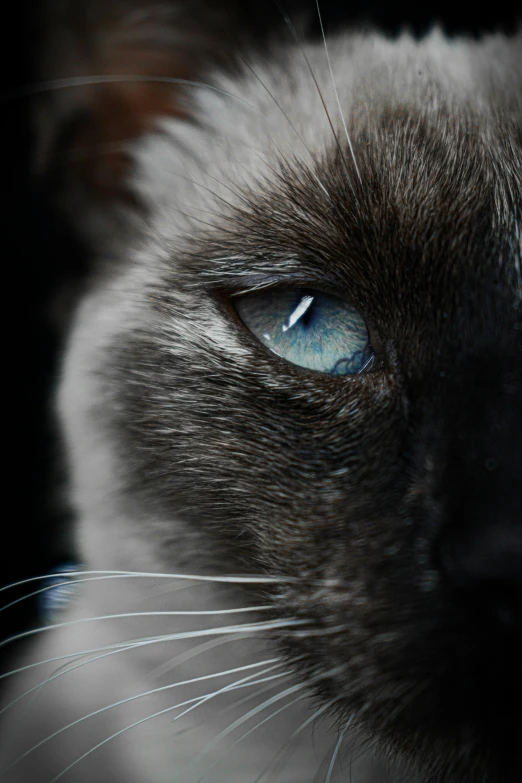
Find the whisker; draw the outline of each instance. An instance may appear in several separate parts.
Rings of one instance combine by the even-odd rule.
[[[214,639],[198,645],[185,653],[175,656],[169,660],[151,670],[148,675],[151,678],[159,677],[164,675],[180,663],[190,660],[194,657],[207,651],[215,649],[216,647],[243,639],[248,638],[248,635],[239,634],[236,636],[224,636],[224,638]]]
[[[81,77],[69,77],[43,81],[17,90],[7,94],[8,100],[51,92],[78,87],[112,84],[131,83],[166,84],[189,86],[208,89],[231,98],[260,113],[258,108],[243,98],[211,84],[176,77],[162,76],[152,76],[141,74],[106,74]]]
[[[350,627],[346,622],[329,628],[312,628],[293,632],[294,638],[300,638],[304,639],[318,636],[322,638],[327,635],[332,636],[349,630]],[[307,624],[305,620],[303,620],[298,624],[303,625]]]
[[[256,779],[253,783],[260,783],[264,777],[270,773],[277,775],[281,767],[285,762],[284,753],[306,728],[332,707],[333,700],[317,709],[315,713],[306,719],[279,748],[276,754],[273,758]]]
[[[85,623],[104,620],[127,619],[135,617],[188,617],[215,616],[239,614],[250,612],[274,610],[272,605],[263,605],[258,607],[235,608],[215,610],[187,611],[177,611],[145,612],[124,613],[111,615],[103,615],[95,617],[91,617],[44,626],[20,633],[0,642],[0,647],[15,641],[36,635],[44,632],[77,625]]]
[[[334,77],[325,34],[322,17],[320,9],[319,0],[316,0],[316,7],[327,60],[332,84],[341,120],[351,155],[359,181],[362,186],[362,178],[357,163],[352,143],[346,124],[339,98],[339,96]]]
[[[299,696],[276,710],[256,724],[235,741],[229,748],[211,764],[207,770],[199,780],[198,783],[201,783],[207,774],[227,755],[242,741],[245,739],[255,731],[272,719],[305,698],[304,694],[300,694]]]
[[[0,612],[4,611],[15,606],[23,601],[36,597],[56,588],[63,586],[67,586],[79,584],[86,581],[93,581],[90,579],[83,580],[68,580],[51,584],[32,592],[26,594],[14,600],[7,604],[0,606]],[[55,575],[50,575],[44,578],[50,578]]]
[[[278,674],[263,678],[256,681],[252,681],[251,685],[255,685],[263,683],[268,683],[254,692],[235,702],[223,710],[221,714],[225,715],[231,711],[237,709],[247,703],[257,698],[268,691],[279,685],[280,681],[293,676],[291,672],[285,672]],[[196,727],[194,726],[190,727],[192,728],[182,729],[181,733],[185,731],[191,731]],[[175,734],[180,734],[178,730]]]
[[[108,650],[113,651],[120,651],[142,645],[151,644],[165,640],[164,634],[159,636],[147,637],[130,640],[127,642],[116,643],[88,650],[83,650],[79,652],[65,654],[51,658],[38,661],[23,666],[0,675],[0,680],[8,677],[17,675],[34,668],[66,659],[73,659]],[[24,694],[20,698],[34,690],[34,688]],[[8,707],[4,707],[0,712],[0,714]]]
[[[194,638],[202,636],[215,635],[220,636],[237,634],[240,639],[246,633],[269,630],[286,626],[278,624],[260,623],[262,624],[245,624],[241,626],[233,626],[175,634],[169,634],[131,642],[99,648],[91,651],[59,656],[55,658],[37,662],[17,669],[1,676],[6,677],[46,663],[50,663],[72,657],[83,657],[91,652],[97,652],[101,650],[110,650],[102,655],[80,663],[68,669],[63,669],[25,692],[0,710],[0,715],[19,701],[58,677],[68,673],[80,667],[115,654],[147,645]]]
[[[306,144],[302,136],[290,118],[269,88],[268,87],[256,72],[252,66],[239,54],[238,55],[239,59],[244,63],[268,94],[282,114],[296,135],[303,145],[303,146],[313,159],[313,156],[311,151]]]
[[[213,673],[163,686],[144,692],[132,696],[98,709],[83,716],[60,728],[40,741],[22,754],[8,767],[4,768],[3,773],[7,772],[14,767],[30,754],[45,744],[69,729],[91,718],[106,712],[119,706],[135,701],[139,699],[182,686],[239,673],[248,670],[277,662],[281,659],[275,658],[215,673]]]
[[[38,697],[44,686],[61,676],[96,661],[124,651],[130,649],[135,649],[151,643],[164,642],[164,637],[153,638],[150,640],[138,640],[137,643],[127,643],[124,647],[113,645],[111,647],[118,647],[106,653],[82,662],[68,669],[64,669],[68,664],[64,664],[52,676],[41,682],[24,693],[0,710],[0,715],[6,710],[14,705],[25,697],[34,692],[34,695],[22,713],[14,727],[12,734],[11,741],[13,740],[25,716]],[[227,637],[202,644],[188,651],[177,656],[170,663],[169,668],[172,670],[183,663],[196,657],[207,649],[211,649],[217,645],[246,638],[246,635],[239,634],[235,637]]]
[[[295,578],[285,577],[227,575],[219,576],[163,573],[149,572],[137,572],[117,570],[93,570],[73,569],[69,571],[60,572],[62,576],[100,575],[100,578],[144,578],[189,580],[205,582],[240,584],[275,584],[295,582]],[[38,575],[0,587],[0,593],[9,589],[20,587],[33,582],[48,579],[51,574]]]
[[[295,133],[312,160],[314,160],[313,154],[307,145],[302,135],[297,129],[295,125],[290,118],[272,92],[252,67],[239,53],[238,56],[249,69],[265,90],[278,108],[292,129]],[[330,201],[331,199],[327,189],[320,179],[315,171],[307,164],[299,153],[294,150],[293,153],[302,163],[304,167],[313,177],[319,186]],[[280,155],[281,151],[277,148]]]
[[[221,694],[239,687],[247,687],[253,683],[249,682],[259,674],[257,672],[203,697],[196,697],[179,704],[168,707],[127,726],[100,742],[79,757],[69,765],[49,782],[54,783],[84,759],[98,749],[122,734],[154,718],[189,704],[190,706],[174,718],[173,722],[180,719],[197,707],[213,698]],[[264,670],[261,674],[267,673],[281,664],[276,664]]]
[[[323,95],[305,48],[298,35],[293,24],[285,11],[277,0],[273,0],[282,15],[285,22],[292,34],[303,56],[317,91],[324,110],[336,144],[337,149],[348,173],[344,154],[342,149]]]
[[[111,579],[123,578],[127,575],[117,575],[113,576],[105,576],[89,577],[82,579],[69,579],[66,581],[53,583],[26,594],[11,602],[0,607],[0,612],[10,608],[25,600],[33,598],[43,594],[58,587],[76,585],[88,582],[96,582]],[[198,582],[194,584],[185,584],[174,587],[170,587],[163,591],[154,595],[143,597],[138,603],[138,605],[152,598],[173,593],[185,589],[203,584]],[[45,577],[37,577],[40,579],[48,579],[57,576],[60,578],[69,572],[60,571],[58,575],[52,573]]]
[[[278,682],[274,682],[272,677],[270,678],[266,678],[269,683],[253,693],[246,696],[240,700],[235,702],[225,709],[222,714],[226,714],[233,710],[235,710],[270,690],[280,683]],[[291,672],[287,672],[278,676],[278,681],[285,678],[287,679],[293,676]],[[258,680],[259,685],[263,680]]]
[[[28,696],[34,694],[18,719],[13,729],[11,737],[11,744],[14,739],[24,719],[45,686],[60,677],[84,666],[130,649],[134,649],[154,643],[163,641],[163,636],[130,641],[126,643],[114,644],[71,655],[64,655],[25,666],[2,675],[1,678],[19,673],[39,665],[43,665],[61,660],[87,656],[92,653],[104,652],[103,654],[77,664],[68,668],[68,662],[63,664],[50,676],[24,692],[0,709],[0,716],[6,711]]]
[[[337,742],[334,749],[328,770],[325,780],[325,783],[330,783],[335,765],[340,749],[343,740],[346,733],[354,718],[354,714],[352,713],[339,735]]]
[[[251,718],[256,716],[260,712],[288,695],[304,689],[304,683],[297,683],[263,702],[250,710],[241,717],[237,719],[224,730],[217,735],[211,742],[206,745],[202,752],[195,757],[191,763],[182,770],[182,774],[203,760],[216,745],[233,731]]]
[[[14,727],[11,740],[13,740],[23,720],[33,705],[45,686],[62,676],[83,667],[84,666],[130,649],[135,649],[155,643],[159,643],[164,641],[164,636],[147,638],[128,643],[109,645],[105,648],[100,648],[78,654],[74,657],[84,657],[92,652],[99,652],[102,650],[110,650],[103,654],[77,664],[67,669],[68,663],[64,663],[50,676],[20,695],[0,710],[0,715],[26,697],[33,693],[34,694],[26,706]],[[40,665],[71,657],[70,655],[64,655],[59,657],[23,668],[31,668],[35,665]],[[227,638],[231,641],[235,640],[232,636]]]

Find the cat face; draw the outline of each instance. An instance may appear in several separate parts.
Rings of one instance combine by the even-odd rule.
[[[449,43],[436,33],[421,41],[344,34],[328,43],[332,75],[322,45],[281,45],[267,63],[254,57],[235,77],[220,76],[186,93],[190,116],[167,121],[136,147],[132,194],[144,209],[123,218],[123,234],[103,252],[89,291],[79,309],[67,357],[60,401],[72,466],[75,503],[84,517],[83,552],[94,568],[104,538],[131,537],[143,558],[166,571],[184,565],[215,573],[261,573],[282,578],[282,584],[268,591],[275,618],[291,616],[301,624],[280,634],[278,644],[313,693],[345,721],[354,713],[360,731],[424,773],[423,780],[490,781],[518,779],[520,769],[522,507],[519,488],[522,477],[522,168],[520,39]],[[337,353],[314,365],[318,350],[333,351],[344,312],[352,314],[343,328],[353,341],[357,321],[365,359],[351,371],[335,371]],[[293,342],[272,350],[264,319],[289,328],[296,301],[312,316]],[[124,548],[103,554],[110,567],[134,567]]]

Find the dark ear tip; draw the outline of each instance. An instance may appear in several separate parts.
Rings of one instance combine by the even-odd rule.
[[[61,197],[67,201],[71,187],[95,207],[129,200],[131,160],[128,151],[130,143],[155,128],[162,117],[190,118],[191,88],[185,82],[209,80],[208,67],[233,68],[240,44],[250,32],[252,41],[260,44],[276,23],[281,24],[281,13],[276,4],[260,4],[250,0],[163,0],[157,4],[146,0],[49,0],[42,4],[41,46],[38,80],[48,84],[36,100],[36,155],[38,172],[50,176]]]
[[[75,131],[70,133],[66,144],[58,139],[54,154],[54,160],[63,171],[65,178],[61,180],[82,188],[90,198],[104,202],[116,200],[128,201],[130,197],[128,184],[132,166],[129,150],[129,143],[153,129],[160,118],[168,116],[181,118],[188,116],[186,108],[178,102],[179,94],[175,87],[159,90],[148,84],[115,83],[106,85],[97,85],[98,89],[93,89],[88,110],[76,124]]]
[[[234,49],[231,41],[237,29],[240,4],[225,0],[221,3],[204,0],[189,2],[170,0],[155,5],[144,0],[108,0],[101,2],[86,0],[53,0],[43,10],[39,80],[50,84],[37,98],[36,126],[38,171],[43,174],[55,169],[62,188],[73,186],[84,190],[88,198],[104,202],[127,197],[130,160],[125,150],[132,141],[153,129],[163,116],[186,118],[190,112],[190,91],[182,80],[199,80],[207,62],[222,62]],[[72,80],[74,84],[65,87],[62,80]]]
[[[183,89],[179,84],[166,82],[165,78],[188,79],[195,77],[195,71],[175,53],[165,50],[161,52],[141,46],[113,49],[110,58],[83,63],[81,68],[69,74],[67,62],[62,63],[60,71],[53,73],[51,81],[73,77],[78,79],[78,86],[42,94],[36,124],[38,173],[56,175],[64,187],[71,183],[85,190],[88,197],[107,201],[126,193],[130,169],[129,144],[155,127],[159,119],[166,116],[188,118],[188,102],[182,95]],[[114,76],[114,81],[100,82],[99,77]],[[136,76],[134,82],[129,76]]]

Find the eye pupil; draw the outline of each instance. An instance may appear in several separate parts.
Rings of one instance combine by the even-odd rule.
[[[313,297],[312,299],[312,303],[303,314],[301,318],[301,322],[303,327],[307,328],[311,325],[314,319],[314,312]]]
[[[272,289],[267,291],[255,292],[237,297],[234,302],[237,313],[247,328],[274,353],[293,364],[329,375],[352,375],[367,371],[371,367],[374,354],[369,339],[368,329],[361,315],[346,301],[320,291],[311,291],[304,289]]]

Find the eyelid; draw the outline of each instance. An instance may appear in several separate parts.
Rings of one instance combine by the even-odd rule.
[[[212,287],[215,293],[217,291],[226,297],[232,298],[270,289],[299,288],[314,290],[340,298],[346,301],[350,301],[349,292],[343,288],[340,288],[338,284],[323,277],[316,279],[310,275],[292,274],[270,275],[262,274],[242,276],[225,280]]]

